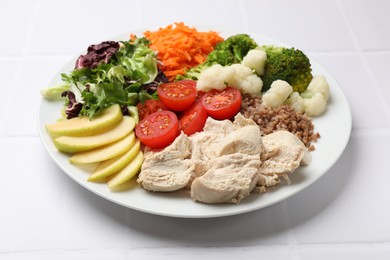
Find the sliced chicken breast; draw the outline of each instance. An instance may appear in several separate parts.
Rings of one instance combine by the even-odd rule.
[[[287,131],[281,130],[267,135],[262,138],[263,146],[263,150],[261,156],[262,162],[260,172],[265,175],[285,175],[291,173],[302,164],[307,164],[311,161],[311,156],[306,148],[302,142],[293,134]]]
[[[186,187],[194,172],[195,166],[189,158],[191,153],[191,143],[189,139],[185,134],[181,134],[174,142],[163,150],[158,152],[149,152],[145,154],[145,158],[139,175],[137,181],[139,183],[146,189],[151,191],[166,192],[174,191]]]
[[[238,203],[243,199],[249,196],[256,184],[259,178],[258,170],[260,166],[260,161],[257,155],[248,155],[241,153],[236,153],[234,154],[224,155],[215,159],[212,167],[203,175],[194,180],[191,187],[191,196],[193,200],[205,203]]]

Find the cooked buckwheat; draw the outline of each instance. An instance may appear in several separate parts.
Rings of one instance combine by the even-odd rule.
[[[245,117],[250,118],[256,122],[260,127],[262,135],[266,135],[278,130],[286,130],[293,133],[304,143],[308,150],[313,151],[315,148],[312,143],[317,141],[320,136],[318,132],[314,133],[314,126],[312,122],[312,119],[303,113],[297,112],[287,105],[282,105],[277,108],[273,108],[262,105],[261,97],[257,96],[243,95],[243,98],[241,108],[241,112]]]

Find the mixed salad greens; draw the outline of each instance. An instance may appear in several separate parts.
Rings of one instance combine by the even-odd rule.
[[[135,106],[139,101],[156,98],[150,95],[155,95],[157,85],[161,82],[167,82],[166,78],[158,69],[158,61],[156,57],[156,52],[148,47],[150,43],[145,37],[127,41],[116,42],[112,41],[90,46],[86,55],[81,55],[77,60],[74,69],[68,74],[61,74],[63,84],[46,89],[41,93],[48,99],[54,99],[59,97],[60,92],[63,97],[67,97],[66,102],[67,107],[65,112],[68,118],[85,115],[91,118],[97,114],[103,109],[117,103],[122,106]]]

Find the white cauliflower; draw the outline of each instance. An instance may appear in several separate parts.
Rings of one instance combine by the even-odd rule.
[[[275,80],[271,85],[269,90],[265,92],[263,96],[262,97],[263,104],[271,107],[275,108],[281,105],[286,101],[289,96],[293,91],[293,89],[291,85],[287,82],[282,80]]]
[[[310,116],[318,116],[322,114],[326,110],[327,104],[328,98],[329,100],[330,92],[329,85],[325,77],[321,75],[313,77],[313,78],[308,87],[301,95],[304,98],[305,108],[304,112]]]
[[[315,93],[312,97],[308,98],[304,98],[305,112],[308,116],[318,116],[320,115],[325,111],[327,104],[326,98],[320,93]]]
[[[305,110],[305,105],[304,98],[297,92],[293,92],[285,102],[285,104],[286,104],[293,108],[295,111],[300,112],[304,112]]]
[[[234,87],[240,90],[241,93],[247,93],[253,95],[260,95],[263,84],[261,78],[256,75],[250,68],[240,64],[234,64],[230,66],[226,66],[224,67],[218,64],[216,64],[206,69],[201,72],[197,84],[197,90],[206,92],[212,89],[222,90],[228,86]]]
[[[226,83],[230,81],[234,78],[236,73],[235,69],[229,66],[225,67],[224,67],[219,64],[215,64],[201,72],[199,78],[197,82],[197,90],[200,91],[206,92],[212,89],[215,89],[222,90],[226,88]]]
[[[327,102],[328,98],[329,100],[330,92],[329,85],[326,79],[323,75],[317,75],[319,76],[314,76],[307,88],[302,94],[303,97],[310,97],[314,95],[316,93],[321,93]]]
[[[257,75],[263,75],[264,73],[264,68],[267,57],[266,52],[262,51],[264,50],[252,49],[247,54],[243,59],[241,63],[243,65],[255,70]]]
[[[231,79],[226,81],[229,86],[235,87],[240,90],[241,93],[245,93],[253,95],[260,95],[262,89],[263,83],[260,77],[259,77],[255,74],[254,73],[252,69],[241,64],[234,64],[228,67],[230,67],[235,68],[235,75]]]

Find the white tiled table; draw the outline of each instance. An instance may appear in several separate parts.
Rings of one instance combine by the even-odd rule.
[[[202,258],[231,259],[239,257],[259,257],[266,259],[390,259],[390,156],[388,150],[390,146],[390,37],[390,2],[379,0],[335,0],[325,1],[295,0],[187,1],[180,0],[96,1],[0,0],[0,29],[1,34],[0,51],[1,90],[0,113],[0,169],[1,177],[0,200],[0,259],[134,259],[142,256],[142,259]],[[350,141],[343,155],[324,177],[300,193],[282,202],[254,212],[230,217],[207,219],[182,219],[157,216],[134,211],[112,203],[91,193],[67,177],[51,160],[39,139],[36,122],[41,88],[45,87],[62,65],[90,44],[137,29],[164,26],[176,21],[184,21],[187,25],[205,24],[213,28],[226,28],[263,34],[300,48],[320,62],[339,82],[350,103],[353,119],[353,127]]]

